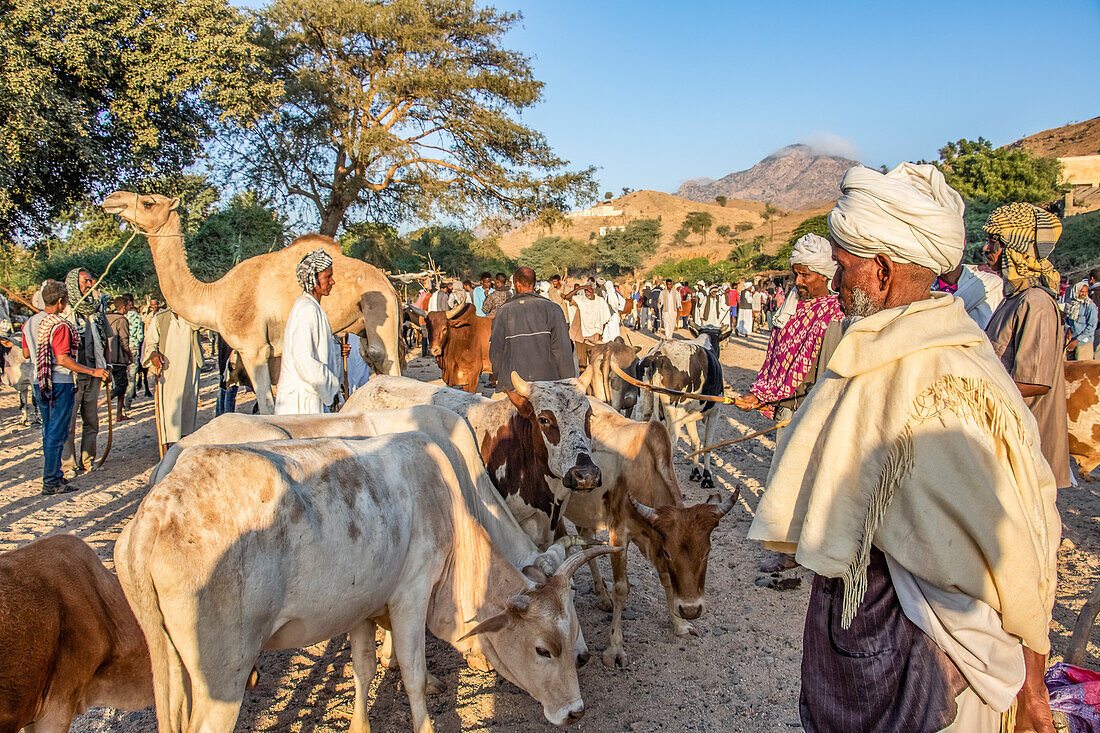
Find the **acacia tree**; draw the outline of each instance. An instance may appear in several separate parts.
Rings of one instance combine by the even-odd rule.
[[[709,212],[689,212],[686,217],[683,226],[693,233],[700,234],[701,238],[700,245],[705,245],[706,235],[707,231],[713,226],[714,218]]]
[[[374,221],[440,214],[453,215],[477,209],[486,215],[528,220],[548,208],[564,210],[573,199],[590,200],[595,198],[594,170],[568,171],[541,133],[520,123],[515,114],[540,101],[543,85],[533,77],[528,58],[501,46],[502,37],[521,16],[478,6],[471,0],[276,0],[259,16],[257,36],[269,51],[269,63],[286,91],[275,110],[253,129],[235,131],[232,141],[234,171],[260,190],[303,203],[316,215],[321,233],[335,235],[351,209]]]
[[[121,182],[178,172],[194,161],[213,132],[216,118],[247,120],[268,103],[278,86],[263,74],[259,48],[248,39],[248,24],[243,15],[224,0],[114,0],[106,4],[75,1],[6,0],[0,4],[0,198],[0,238],[30,239],[47,230],[54,218],[84,198],[104,193]]]
[[[1023,201],[1039,204],[1052,201],[1066,190],[1059,182],[1062,165],[1057,159],[1035,157],[1025,149],[993,148],[989,141],[980,137],[977,141],[963,139],[956,142],[949,142],[939,151],[940,161],[937,165],[943,172],[948,183],[965,198],[996,202]]]

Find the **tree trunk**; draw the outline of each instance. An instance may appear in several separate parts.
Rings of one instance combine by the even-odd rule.
[[[319,233],[323,235],[335,238],[343,221],[348,206],[337,203],[330,203],[322,215]]]
[[[1091,595],[1082,608],[1071,637],[1071,642],[1067,660],[1071,665],[1082,666],[1085,660],[1089,638],[1093,627],[1100,612],[1100,580],[1098,580]]]

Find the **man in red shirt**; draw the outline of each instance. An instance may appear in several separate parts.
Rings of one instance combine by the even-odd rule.
[[[49,495],[75,490],[62,475],[61,464],[62,449],[68,434],[73,412],[75,393],[74,372],[89,375],[99,379],[108,379],[108,372],[104,369],[92,369],[79,365],[72,357],[75,346],[75,333],[71,324],[58,314],[65,309],[67,302],[67,290],[65,285],[57,281],[47,280],[41,289],[45,310],[32,316],[23,327],[23,351],[25,358],[33,360],[35,367],[34,394],[42,417],[44,465],[42,494]]]

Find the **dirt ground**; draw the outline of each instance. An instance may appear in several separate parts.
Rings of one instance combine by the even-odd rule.
[[[714,533],[704,616],[694,624],[700,636],[683,641],[672,636],[661,586],[651,566],[631,547],[629,565],[632,587],[624,616],[624,640],[629,662],[625,669],[608,669],[600,661],[610,617],[597,608],[587,567],[576,573],[576,608],[594,659],[578,671],[587,714],[574,731],[780,731],[799,727],[798,698],[802,624],[811,576],[799,568],[784,575],[801,580],[799,588],[782,592],[758,585],[758,566],[768,553],[745,539],[775,445],[770,435],[716,452],[714,474],[722,491],[743,483],[746,489],[740,502]],[[40,496],[41,446],[38,428],[19,428],[15,395],[9,389],[0,394],[0,550],[8,550],[50,533],[72,532],[90,543],[110,568],[114,541],[143,498],[147,476],[158,458],[150,399],[136,401],[132,419],[116,427],[114,445],[103,469],[77,478],[78,492],[52,497]],[[347,731],[353,692],[349,647],[344,637],[301,650],[262,653],[259,685],[244,698],[237,731]],[[450,646],[429,637],[428,666],[448,689],[428,703],[437,731],[526,731],[551,729],[534,699],[492,673],[471,671]],[[1065,653],[1076,616],[1100,570],[1100,482],[1061,492],[1059,503],[1064,524],[1057,605],[1051,630],[1055,661]],[[371,721],[375,731],[404,731],[412,727],[408,704],[396,670],[380,670],[372,692]],[[723,345],[722,358],[727,386],[736,393],[745,392],[761,363],[766,343],[763,334]],[[81,733],[116,731],[150,733],[156,730],[152,709],[131,713],[95,708],[77,720],[72,729]],[[764,417],[724,407],[717,438],[723,441],[770,425]],[[708,493],[687,479],[690,468],[682,444],[675,465],[688,501],[703,501]],[[203,373],[199,419],[212,418],[217,389],[213,372]],[[411,362],[408,375],[431,381],[440,375],[433,362],[417,358]],[[1088,667],[1100,667],[1099,631],[1089,648]],[[249,394],[238,401],[238,411],[249,412],[254,402]],[[630,332],[635,344],[649,346],[650,337]]]

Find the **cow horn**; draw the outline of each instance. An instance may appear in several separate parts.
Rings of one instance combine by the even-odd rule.
[[[632,506],[639,515],[648,522],[651,523],[656,520],[656,514],[654,509],[636,500],[633,496],[628,494],[628,497]]]
[[[446,312],[446,316],[448,320],[452,319],[458,316],[465,308],[467,304],[464,301]]]
[[[603,545],[586,549],[572,555],[562,564],[554,574],[553,578],[568,581],[572,574],[585,563],[594,558],[604,554],[609,554],[617,552],[621,552],[624,548],[620,546]]]
[[[724,499],[718,501],[718,494],[713,497],[714,501],[709,502],[715,505],[715,510],[719,517],[725,516],[728,512],[732,510],[738,499],[742,488],[739,484],[734,491],[727,494]]]
[[[592,366],[591,363],[577,379],[578,391],[586,394],[593,380]]]
[[[531,391],[531,384],[520,377],[517,372],[513,371],[511,375],[511,379],[514,391],[524,397],[529,399]]]
[[[406,310],[416,316],[421,317],[426,317],[428,312],[420,308],[412,305],[406,306]]]

